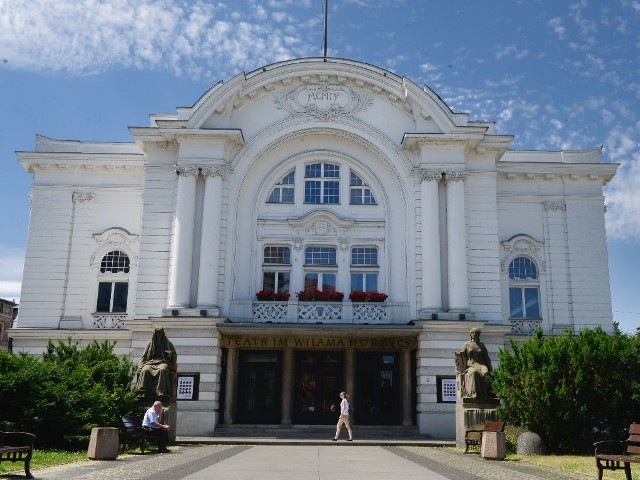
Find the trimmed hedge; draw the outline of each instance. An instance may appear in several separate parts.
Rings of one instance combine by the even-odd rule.
[[[127,359],[116,356],[113,352],[114,343],[106,341],[99,343],[95,341],[84,348],[79,348],[78,344],[70,340],[55,345],[50,341],[42,358],[22,353],[16,354],[4,351],[0,352],[0,430],[25,431],[36,434],[36,448],[49,448],[70,449],[86,448],[91,430],[95,426],[118,426],[118,415],[135,411],[137,398],[131,388],[135,365]]]
[[[592,453],[592,442],[603,439],[623,437],[631,421],[640,421],[640,336],[623,335],[616,325],[613,334],[607,334],[601,328],[585,329],[575,336],[570,332],[554,337],[543,337],[539,330],[533,338],[520,343],[511,340],[509,350],[503,348],[499,353],[499,365],[492,373],[493,390],[501,400],[500,417],[508,422],[540,434],[550,453],[563,454]]]

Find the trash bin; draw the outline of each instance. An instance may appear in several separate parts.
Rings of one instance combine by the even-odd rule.
[[[94,460],[112,460],[117,458],[119,446],[119,433],[118,428],[112,427],[93,427],[91,433],[88,451],[88,458]]]

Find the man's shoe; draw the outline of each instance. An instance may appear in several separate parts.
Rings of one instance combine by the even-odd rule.
[[[335,438],[330,439],[333,441],[337,441],[337,438],[333,437]]]
[[[352,438],[348,438],[350,439],[348,439],[346,440],[350,442],[354,440]]]
[[[159,448],[158,453],[171,453],[171,450],[164,448],[166,449],[160,449]]]

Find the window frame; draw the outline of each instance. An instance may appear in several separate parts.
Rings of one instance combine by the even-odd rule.
[[[539,268],[536,261],[527,255],[517,255],[509,261],[507,269],[509,318],[515,320],[522,320],[541,319],[541,311],[540,278]],[[529,276],[524,278],[515,276],[517,270],[521,270],[525,273],[529,267],[533,267],[533,276]],[[527,292],[535,291],[535,302],[531,304]],[[529,315],[527,311],[532,309],[527,305],[532,305],[537,310],[537,315]],[[512,301],[517,291],[519,293],[519,305],[514,305]],[[514,316],[514,309],[518,309],[523,313],[519,316]],[[514,265],[515,262],[522,263],[522,260],[526,260],[528,265]]]
[[[314,162],[304,164],[304,191],[303,204],[310,204],[341,205],[341,172],[340,174],[341,165],[337,163],[327,162]],[[319,176],[310,176],[310,167],[319,166]],[[312,188],[318,192],[313,194],[309,193]],[[336,175],[329,175],[332,173],[336,173]]]

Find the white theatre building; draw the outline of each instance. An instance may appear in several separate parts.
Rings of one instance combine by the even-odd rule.
[[[37,137],[35,152],[18,152],[19,162],[33,177],[30,220],[19,317],[10,334],[14,351],[41,353],[49,340],[115,340],[116,351],[138,361],[156,325],[164,327],[178,354],[178,435],[212,435],[220,425],[318,425],[335,423],[339,391],[350,392],[357,425],[405,425],[438,439],[455,436],[454,351],[461,349],[472,327],[478,327],[494,360],[509,338],[523,338],[540,328],[548,335],[600,325],[608,332],[613,328],[604,216],[603,186],[614,176],[617,165],[602,162],[600,147],[578,151],[518,151],[510,149],[511,136],[495,134],[493,124],[453,112],[433,91],[373,65],[332,58],[309,58],[283,62],[238,75],[209,89],[194,105],[171,114],[151,115],[149,126],[131,128],[133,143],[83,142]],[[351,291],[387,294],[383,302],[349,300]],[[325,302],[296,297],[303,290],[325,291]],[[279,293],[278,300],[256,296],[263,289]]]

